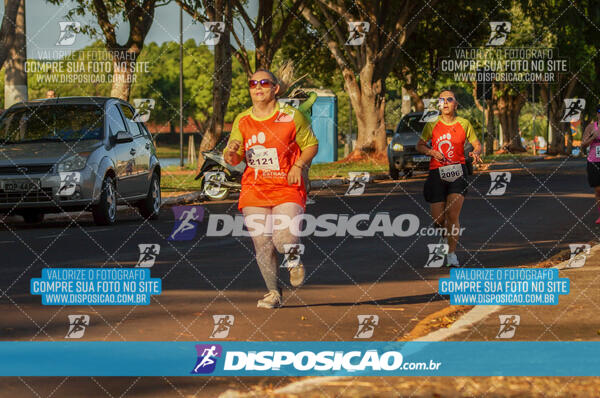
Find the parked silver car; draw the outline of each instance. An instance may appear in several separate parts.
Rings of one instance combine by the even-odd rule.
[[[152,138],[143,123],[136,121],[135,109],[126,102],[116,98],[98,97],[69,97],[24,102],[13,105],[0,116],[0,213],[21,214],[27,222],[42,222],[45,213],[84,210],[91,210],[96,224],[109,225],[115,222],[117,204],[125,203],[136,206],[144,218],[158,218],[161,202],[160,179],[161,170]]]

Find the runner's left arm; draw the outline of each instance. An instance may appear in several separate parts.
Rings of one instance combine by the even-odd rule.
[[[308,119],[300,112],[295,112],[294,117],[294,121],[296,128],[296,135],[295,140],[301,151],[300,157],[296,161],[288,173],[288,183],[291,185],[298,185],[301,181],[301,174],[304,169],[309,170],[312,160],[316,155],[318,151],[318,140],[311,127]]]
[[[476,162],[480,163],[482,162],[480,156],[482,149],[482,147],[470,122],[465,119],[463,127],[465,131],[466,135],[466,139],[472,144],[474,149],[470,154]]]

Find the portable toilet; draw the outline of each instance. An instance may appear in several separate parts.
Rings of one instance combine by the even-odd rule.
[[[337,135],[337,98],[333,91],[326,89],[303,88],[303,91],[307,93],[313,92],[317,94],[317,98],[312,106],[311,113],[311,126],[319,142],[319,150],[312,163],[324,163],[336,161],[338,148]],[[297,108],[304,100],[290,97],[278,99],[281,105],[287,104]]]
[[[319,149],[317,154],[313,160],[312,164],[332,162],[338,160],[338,141],[337,137],[338,113],[337,98],[333,91],[326,89],[307,89],[303,91],[308,92],[312,91],[317,93],[317,98],[312,107],[312,128],[319,142]]]

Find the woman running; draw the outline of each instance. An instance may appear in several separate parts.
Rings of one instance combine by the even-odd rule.
[[[596,203],[600,212],[600,129],[599,125],[600,117],[600,103],[597,107],[597,119],[595,122],[591,122],[586,128],[583,135],[581,144],[582,150],[588,147],[590,147],[587,159],[587,170],[588,182],[595,192]],[[596,224],[600,224],[600,216],[595,222]]]
[[[472,144],[474,148],[471,154],[475,161],[480,162],[481,146],[469,121],[456,115],[458,103],[453,92],[449,90],[445,90],[440,93],[439,102],[440,115],[437,120],[426,124],[416,148],[420,153],[430,156],[429,174],[424,186],[424,193],[425,199],[430,205],[432,218],[437,227],[444,228],[445,234],[440,243],[448,244],[449,248],[445,263],[449,267],[459,267],[459,262],[455,252],[458,241],[460,228],[459,217],[468,185],[465,161],[464,146],[467,140]],[[431,140],[431,147],[426,143]]]
[[[282,305],[282,291],[279,283],[277,253],[285,253],[285,245],[299,243],[298,233],[293,233],[295,228],[290,222],[288,228],[273,228],[274,220],[299,220],[296,216],[303,214],[307,197],[302,173],[310,164],[318,149],[318,142],[307,119],[299,110],[287,105],[280,108],[276,98],[281,88],[274,74],[267,70],[259,69],[254,73],[249,81],[249,89],[252,102],[252,107],[238,115],[234,121],[231,134],[223,156],[230,165],[236,165],[245,158],[247,167],[242,177],[242,186],[238,206],[244,215],[245,221],[252,236],[257,262],[269,293],[256,304],[260,308],[276,308]],[[301,262],[290,270],[290,284],[296,288],[304,282],[304,268]],[[251,225],[256,225],[257,220],[262,228],[259,234],[252,233]]]

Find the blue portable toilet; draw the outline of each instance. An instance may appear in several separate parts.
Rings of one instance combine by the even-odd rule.
[[[338,116],[337,97],[330,89],[313,89],[305,88],[304,91],[308,92],[312,91],[316,93],[318,97],[312,107],[312,128],[319,142],[319,150],[312,163],[324,163],[336,161],[338,157],[337,120]]]
[[[319,149],[317,154],[313,160],[312,164],[332,162],[337,160],[338,145],[337,136],[337,98],[333,91],[326,89],[302,88],[307,93],[314,92],[317,94],[317,98],[311,109],[311,126],[319,142]],[[297,108],[300,104],[302,100],[295,98],[279,98],[280,105],[287,104]]]

